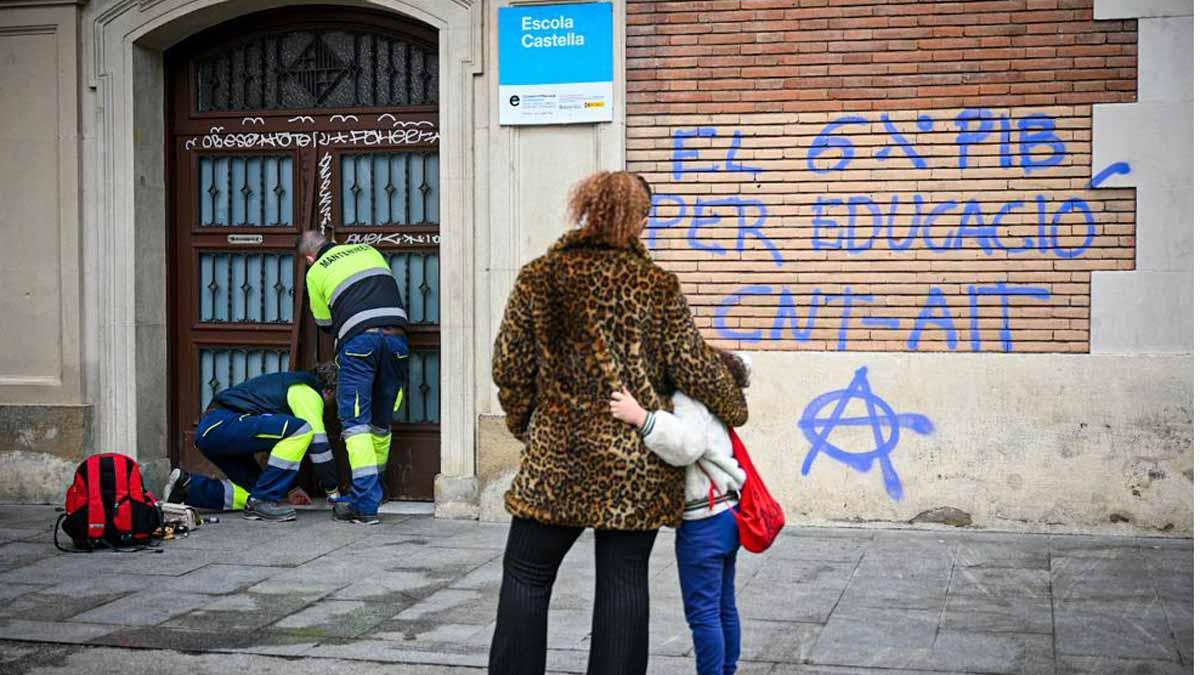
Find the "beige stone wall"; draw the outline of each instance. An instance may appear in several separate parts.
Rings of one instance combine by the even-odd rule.
[[[11,8],[0,3],[0,153],[0,231],[4,238],[4,263],[0,267],[0,313],[7,328],[3,332],[5,347],[0,353],[0,403],[82,403],[80,319],[80,262],[77,76],[77,12],[74,4]]]
[[[4,349],[0,350],[0,501],[47,501],[59,499],[79,458],[90,449],[91,410],[86,397],[83,328],[85,310],[81,303],[80,163],[78,7],[73,3],[40,3],[0,2],[0,149],[0,233],[3,237],[3,262],[0,266],[0,312]]]

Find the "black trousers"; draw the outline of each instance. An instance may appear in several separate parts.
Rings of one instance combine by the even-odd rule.
[[[546,666],[547,620],[552,588],[562,561],[584,528],[547,525],[529,519],[513,518],[503,561],[503,576],[496,627],[490,651],[489,673],[496,675],[543,675]],[[631,531],[597,530],[595,549],[596,583],[588,671],[589,675],[644,675],[647,669],[649,609],[648,562],[657,531]]]

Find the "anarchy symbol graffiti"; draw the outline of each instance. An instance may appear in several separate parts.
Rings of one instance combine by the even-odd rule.
[[[801,474],[807,476],[817,455],[822,453],[860,472],[866,473],[878,461],[887,493],[894,500],[899,500],[904,496],[902,483],[889,457],[899,443],[901,428],[907,428],[925,436],[934,430],[932,422],[924,415],[913,413],[898,413],[885,401],[872,391],[867,375],[867,367],[857,370],[849,386],[845,389],[832,391],[817,397],[806,408],[798,425],[810,442],[811,448],[803,463]],[[843,427],[869,427],[873,433],[874,447],[866,450],[851,450],[841,447],[830,440],[834,432]],[[857,398],[865,408],[865,416],[847,416],[847,407]]]

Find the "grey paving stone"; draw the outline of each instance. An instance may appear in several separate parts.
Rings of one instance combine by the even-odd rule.
[[[413,604],[394,616],[393,620],[412,622],[470,624],[479,625],[486,624],[495,618],[497,605],[497,596],[470,589],[443,589]]]
[[[882,570],[894,569],[906,573],[911,573],[919,569],[948,571],[957,555],[958,541],[926,540],[911,542],[900,540],[882,542],[877,540],[870,544],[865,551],[860,566],[869,568],[873,567]]]
[[[92,640],[90,644],[137,649],[165,649],[181,651],[210,652],[222,652],[245,651],[253,653],[298,654],[310,649],[315,643],[302,637],[257,631],[207,631],[165,626],[147,626],[133,628],[125,627]]]
[[[591,632],[592,614],[591,610],[557,610],[551,609],[549,613],[547,637],[547,644],[549,648],[562,649],[587,649]]]
[[[1017,596],[987,597],[950,595],[947,600],[941,619],[941,627],[946,630],[974,632],[992,632],[1042,634],[1053,633],[1053,618],[1051,601],[1048,597],[1036,598]]]
[[[448,585],[452,580],[421,570],[399,571],[360,575],[364,580],[344,587],[333,594],[334,599],[350,600],[381,599],[398,596],[417,599],[427,596]]]
[[[649,662],[647,672],[657,675],[693,675],[697,672],[695,662],[693,657],[662,656],[652,655]],[[741,675],[765,675],[776,672],[784,672],[775,670],[776,664],[750,661],[744,659],[739,662],[737,672]]]
[[[183,592],[211,594],[225,594],[237,591],[254,584],[282,571],[280,568],[217,564],[198,569],[183,575],[171,582],[171,588]]]
[[[1194,570],[1194,557],[1193,552],[1190,548],[1186,549],[1161,549],[1143,548],[1142,551],[1147,565],[1152,572],[1172,572],[1184,574],[1191,574]]]
[[[948,583],[953,566],[953,557],[936,555],[925,558],[916,556],[910,557],[891,553],[884,555],[878,554],[869,550],[855,568],[855,576],[902,580],[942,578]]]
[[[26,621],[28,620],[4,619],[0,621],[0,639],[79,644],[87,642],[117,630],[119,626],[90,623]]]
[[[1043,542],[1001,542],[975,541],[968,539],[961,542],[956,552],[956,567],[1010,567],[1049,570],[1049,544]]]
[[[1011,633],[978,633],[944,630],[939,633],[931,654],[920,666],[936,670],[965,670],[971,672],[1002,673],[1015,673],[1038,675],[1054,672],[1054,646],[1052,636]]]
[[[385,640],[403,643],[405,648],[421,651],[446,651],[463,654],[487,653],[494,630],[493,624],[482,625],[445,623],[437,624],[427,624],[408,622],[400,622],[388,620],[381,623],[360,638],[368,640]]]
[[[245,589],[249,593],[273,595],[301,595],[319,598],[334,592],[348,584],[337,581],[305,580],[281,580],[277,578],[269,578]]]
[[[1194,661],[1194,602],[1189,599],[1185,601],[1164,601],[1163,604],[1169,626],[1175,638],[1176,643],[1184,662],[1189,664]]]
[[[162,577],[131,574],[105,573],[97,575],[88,575],[57,583],[45,588],[43,592],[47,594],[58,595],[83,596],[103,596],[128,593],[145,589],[149,586],[165,581]]]
[[[815,560],[855,562],[860,559],[872,541],[869,537],[856,538],[847,536],[833,537],[814,535],[808,536],[802,535],[779,537],[765,555],[774,563],[787,560]]]
[[[1055,636],[1057,653],[1065,655],[1092,656],[1143,659],[1177,659],[1177,652],[1162,606],[1154,599],[1124,598],[1126,599],[1055,601]]]
[[[1156,594],[1154,583],[1143,560],[1125,559],[1066,558],[1054,557],[1051,562],[1051,577],[1052,591],[1056,600],[1076,600],[1118,598],[1153,598]]]
[[[778,621],[817,623],[826,621],[843,595],[844,589],[836,587],[805,587],[801,585],[793,585],[784,590],[768,584],[752,584],[737,591],[737,600],[741,616],[745,618]],[[780,602],[784,592],[786,592],[787,602]]]
[[[1177,662],[1148,660],[1116,659],[1097,657],[1061,656],[1057,662],[1057,675],[1184,675],[1191,672],[1190,668],[1186,668]]]
[[[1132,538],[1075,536],[1064,535],[1049,537],[1050,552],[1053,557],[1065,557],[1133,561],[1143,561],[1140,543]]]
[[[909,609],[940,609],[945,603],[949,581],[949,577],[924,577],[901,579],[881,577],[861,577],[857,575],[851,581],[838,603],[837,608],[846,607]]]
[[[8,602],[22,595],[43,589],[48,587],[40,584],[0,584],[0,602]]]
[[[650,653],[665,656],[686,656],[692,652],[693,646],[690,629],[687,624],[680,604],[674,604],[670,607],[657,607],[652,603],[649,629]]]
[[[0,506],[0,526],[8,528],[33,529],[48,532],[56,519],[57,515],[53,507],[38,505],[24,505],[6,504]]]
[[[395,607],[389,604],[339,600],[321,600],[272,624],[273,629],[296,633],[311,638],[323,638],[333,637],[352,638],[366,633],[395,613]]]
[[[938,612],[934,610],[914,610],[858,609],[844,612],[839,608],[819,637],[809,660],[811,664],[880,668],[931,670],[958,670],[972,672],[1039,674],[1053,672],[1053,645],[1051,636],[1010,633],[980,633],[950,630],[938,631]]]
[[[427,516],[410,518],[404,522],[397,525],[390,534],[409,536],[416,534],[423,535],[430,543],[441,547],[454,548],[470,548],[503,549],[506,543],[509,528],[508,524],[488,523],[470,523],[470,521],[452,521],[440,520]],[[465,527],[459,523],[468,523]]]
[[[937,633],[940,609],[914,610],[890,608],[848,608],[839,606],[821,632],[809,655],[809,662],[818,665],[836,665],[881,668],[887,667],[904,668],[925,658],[933,647]]]
[[[106,624],[148,626],[161,623],[212,601],[211,597],[206,595],[177,593],[169,590],[153,590],[134,593],[117,600],[82,613],[74,617],[73,621]]]
[[[466,589],[492,592],[498,594],[503,576],[503,567],[501,558],[497,558],[477,567],[465,575],[455,578],[448,587],[456,589]]]
[[[62,621],[121,598],[127,593],[75,595],[66,595],[43,592],[36,592],[19,597],[4,605],[0,605],[0,617],[34,621]]]
[[[485,668],[487,664],[487,654],[461,654],[444,651],[424,651],[409,649],[399,642],[383,640],[356,640],[337,643],[332,642],[318,644],[305,653],[306,658],[329,658],[374,661],[396,663],[453,666],[466,666],[478,668]]]
[[[13,527],[4,525],[0,525],[0,543],[20,541],[28,541],[48,543],[52,540],[52,531],[51,527]]]
[[[742,658],[746,660],[778,663],[801,664],[808,658],[823,627],[821,624],[766,621],[746,619],[742,621]]]
[[[1048,569],[1034,569],[1022,567],[956,567],[953,573],[949,592],[954,595],[988,596],[1042,598],[1050,598],[1050,573]]]
[[[6,571],[35,563],[41,560],[55,556],[58,552],[51,544],[47,543],[17,541],[8,543],[0,544],[0,571]]]
[[[739,606],[744,617],[767,620],[806,622],[824,622],[851,581],[855,566],[853,562],[820,561],[795,559],[779,561],[763,568],[739,587],[737,594]],[[780,596],[788,596],[789,602],[779,603]]]
[[[0,585],[8,583],[40,583],[45,584],[71,581],[95,577],[96,566],[102,564],[105,574],[134,575],[178,576],[216,561],[221,552],[198,550],[164,546],[161,554],[148,552],[128,553],[115,553],[111,551],[101,551],[91,554],[60,554],[0,574]]]
[[[1174,571],[1166,572],[1159,572],[1151,571],[1151,581],[1160,598],[1165,600],[1182,601],[1191,601],[1194,597],[1194,574],[1190,572],[1183,573]]]
[[[224,596],[208,596],[208,602],[193,610],[175,617],[164,623],[164,627],[225,634],[237,634],[261,629],[301,609],[317,599],[311,596],[238,593]]]

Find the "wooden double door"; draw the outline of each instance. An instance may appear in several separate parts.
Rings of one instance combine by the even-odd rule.
[[[168,52],[168,290],[170,322],[169,363],[172,459],[189,470],[217,474],[192,443],[199,416],[217,392],[263,373],[306,368],[334,356],[332,341],[317,330],[306,304],[303,261],[293,253],[300,232],[317,228],[339,243],[369,243],[380,249],[390,263],[409,313],[410,367],[404,403],[395,420],[387,483],[392,499],[432,500],[434,477],[439,469],[440,319],[438,101],[437,33],[431,28],[390,14],[306,6],[253,15],[197,35]],[[333,406],[325,416],[345,482],[347,465]],[[301,480],[312,486],[306,463]]]

